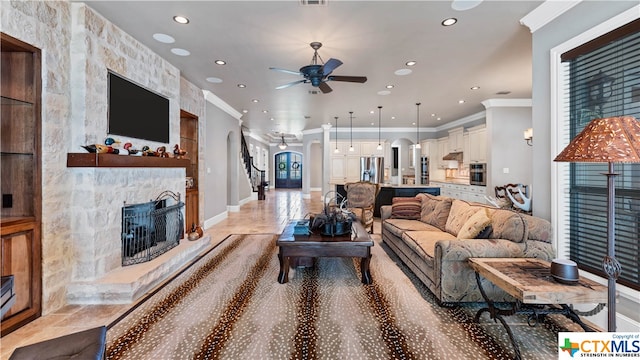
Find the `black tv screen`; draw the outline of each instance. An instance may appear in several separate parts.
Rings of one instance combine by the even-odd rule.
[[[169,128],[170,123],[169,100],[166,98],[140,86],[114,73],[108,72],[108,81],[109,104],[108,113],[108,134],[118,135],[164,143],[169,143]]]

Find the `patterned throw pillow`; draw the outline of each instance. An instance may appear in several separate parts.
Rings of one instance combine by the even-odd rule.
[[[392,200],[392,205],[391,218],[406,219],[420,219],[421,209],[421,201],[415,197],[394,197]]]
[[[419,198],[422,200],[421,221],[427,224],[432,225],[445,232],[445,227],[452,205],[452,198],[440,196],[433,196],[429,194],[421,194],[417,196],[423,195]]]
[[[458,239],[473,239],[489,225],[491,224],[491,220],[490,215],[488,209],[483,209],[479,210],[468,219],[462,226],[457,236]]]

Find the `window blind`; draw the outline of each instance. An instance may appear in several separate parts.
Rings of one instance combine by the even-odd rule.
[[[640,119],[640,33],[637,20],[624,27],[628,31],[614,31],[615,38],[610,33],[589,43],[588,48],[582,47],[579,51],[573,50],[563,54],[562,58],[568,66],[563,66],[567,79],[563,82],[567,88],[563,89],[568,98],[567,115],[560,124],[572,139],[594,118],[628,115]],[[571,163],[564,187],[569,193],[562,197],[566,213],[560,215],[569,219],[565,233],[569,235],[568,250],[569,258],[578,263],[579,268],[607,278],[602,268],[602,259],[606,253],[607,241],[607,180],[605,174],[609,166],[605,163]],[[640,291],[640,252],[639,248],[640,220],[640,164],[616,163],[614,167],[616,195],[615,202],[615,221],[616,257],[623,268],[618,283]]]

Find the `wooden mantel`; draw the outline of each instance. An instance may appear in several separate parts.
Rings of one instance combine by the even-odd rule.
[[[178,167],[187,168],[190,164],[190,159],[165,158],[148,156],[119,155],[106,153],[67,153],[67,167],[151,167],[160,167],[173,168]]]

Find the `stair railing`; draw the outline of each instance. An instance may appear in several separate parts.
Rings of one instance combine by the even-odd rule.
[[[267,185],[265,175],[265,171],[260,169],[256,167],[253,161],[253,156],[251,156],[248,146],[243,133],[241,133],[241,151],[243,160],[245,167],[246,172],[248,176],[254,192],[258,192],[258,200],[265,200],[265,194],[264,192]]]

